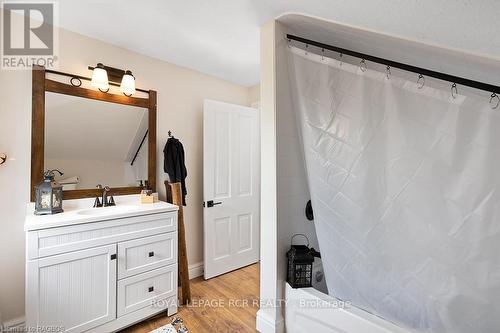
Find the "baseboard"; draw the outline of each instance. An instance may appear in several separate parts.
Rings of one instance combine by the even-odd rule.
[[[276,320],[263,309],[259,309],[257,313],[256,322],[256,329],[261,333],[281,333],[285,332],[284,321],[282,317]]]
[[[1,329],[6,330],[11,329],[9,330],[16,331],[12,329],[24,327],[23,326],[25,325],[25,317],[19,317],[11,320],[0,323],[0,331],[1,333]]]
[[[204,264],[203,262],[199,262],[188,266],[189,276],[190,279],[193,279],[200,276],[203,276],[204,272]]]

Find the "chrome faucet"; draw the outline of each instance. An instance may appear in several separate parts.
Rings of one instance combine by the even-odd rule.
[[[104,186],[102,189],[102,205],[103,207],[107,207],[108,205],[108,193],[110,190],[109,186]]]
[[[108,197],[108,192],[110,192],[110,187],[108,186],[104,186],[104,187],[100,184],[96,185],[97,189],[102,191],[102,196],[101,194],[102,201],[99,200],[99,197],[96,197],[94,204],[94,207],[103,207],[114,206],[116,205],[114,201],[114,199],[112,195],[111,194],[109,200]]]

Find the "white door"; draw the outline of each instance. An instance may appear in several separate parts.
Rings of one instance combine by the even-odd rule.
[[[259,258],[260,198],[260,136],[259,113],[257,109],[209,100],[204,101],[204,181],[204,277],[207,279],[239,268],[257,262]]]
[[[82,332],[103,324],[116,318],[116,285],[117,281],[116,244],[68,253],[29,261],[27,265],[28,275],[31,277],[27,284],[27,292],[33,301],[27,304],[27,324],[32,327],[63,327],[65,332]]]

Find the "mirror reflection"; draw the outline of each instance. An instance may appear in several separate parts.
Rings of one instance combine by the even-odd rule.
[[[148,125],[148,109],[53,93],[46,93],[45,108],[45,136],[44,169],[58,169],[65,174],[56,178],[63,186],[63,190],[86,189],[93,189],[98,184],[108,185],[114,187],[138,186],[140,180],[146,180],[148,175],[148,141],[147,137]]]

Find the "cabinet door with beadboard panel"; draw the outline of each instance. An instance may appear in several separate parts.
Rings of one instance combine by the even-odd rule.
[[[116,245],[109,245],[28,261],[27,268],[30,278],[27,282],[27,298],[31,301],[27,305],[27,325],[34,326],[62,327],[66,332],[78,333],[103,324],[116,318],[116,287],[117,275],[116,256]]]

